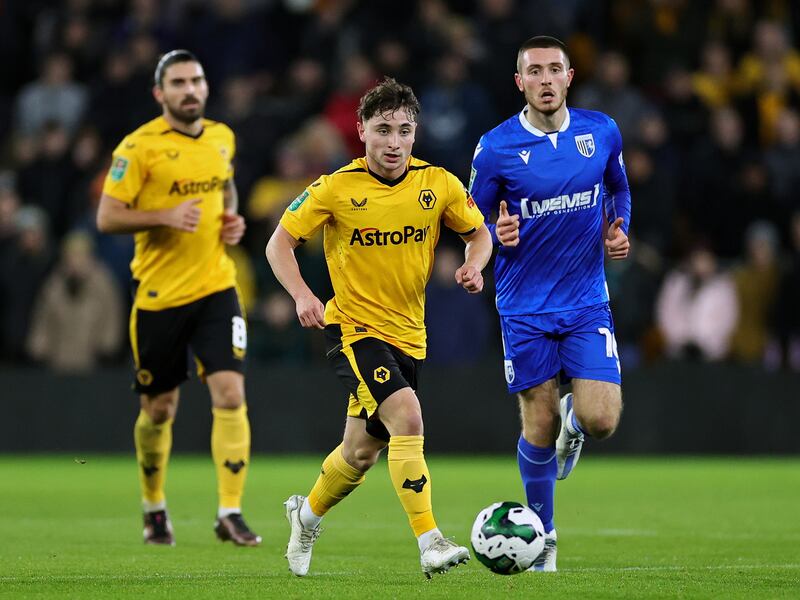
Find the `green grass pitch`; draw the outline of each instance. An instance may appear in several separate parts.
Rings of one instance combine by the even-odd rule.
[[[18,598],[505,598],[643,598],[800,598],[800,459],[688,458],[640,459],[591,457],[591,448],[569,480],[557,484],[558,574],[493,575],[476,561],[426,582],[419,568],[417,546],[391,487],[384,458],[368,475],[364,485],[326,517],[308,578],[296,578],[288,572],[283,555],[288,532],[281,503],[290,493],[306,493],[314,481],[322,457],[255,456],[253,460],[245,503],[245,518],[265,538],[261,548],[239,548],[216,541],[211,528],[215,509],[215,478],[209,457],[178,455],[171,460],[167,491],[178,545],[172,549],[142,545],[135,460],[129,456],[92,456],[0,457],[0,596]],[[523,500],[514,457],[435,457],[430,458],[436,519],[444,533],[467,545],[472,520],[481,508],[497,500]]]

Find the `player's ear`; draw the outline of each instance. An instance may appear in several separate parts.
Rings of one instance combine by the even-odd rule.
[[[363,122],[359,119],[357,122],[357,129],[360,141],[365,143],[365,128]]]
[[[574,75],[574,70],[573,68],[569,68],[567,72],[567,87],[570,87],[572,79],[573,79]]]
[[[521,75],[517,72],[516,72],[514,76],[515,82],[517,87],[520,92],[524,92],[524,88]]]
[[[152,92],[153,96],[158,103],[161,104],[163,103],[163,91],[160,86],[156,85],[154,85],[152,89]]]

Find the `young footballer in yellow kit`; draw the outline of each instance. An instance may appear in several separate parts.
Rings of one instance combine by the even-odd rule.
[[[235,268],[225,249],[225,244],[237,244],[245,231],[244,219],[237,214],[237,195],[233,180],[234,134],[226,125],[202,118],[209,90],[201,64],[189,51],[175,50],[162,57],[155,71],[154,97],[163,107],[163,114],[127,136],[115,149],[97,215],[97,228],[106,233],[135,233],[135,255],[131,265],[134,287],[134,301],[130,319],[130,335],[136,371],[134,389],[140,394],[141,410],[134,429],[144,514],[144,542],[174,546],[173,529],[167,514],[164,485],[172,438],[172,425],[178,405],[179,385],[188,378],[190,350],[211,392],[213,418],[211,446],[218,479],[219,505],[214,529],[218,537],[245,546],[259,545],[262,539],[250,530],[241,515],[241,499],[250,458],[250,429],[245,405],[243,368],[247,344],[246,323],[235,285]]]
[[[325,458],[320,475],[307,497],[294,495],[285,502],[291,532],[286,555],[291,571],[300,577],[308,572],[313,544],[319,535],[322,516],[363,482],[366,471],[375,463],[381,450],[388,446],[388,464],[392,483],[418,540],[422,570],[428,576],[469,560],[469,551],[444,537],[436,526],[431,506],[431,477],[423,453],[423,420],[415,388],[425,353],[424,298],[442,222],[461,235],[466,244],[464,264],[455,272],[456,281],[472,294],[483,289],[482,270],[491,256],[492,242],[481,215],[467,191],[452,173],[411,157],[419,105],[411,89],[388,78],[362,97],[356,125],[367,155],[311,184],[287,209],[267,246],[267,257],[275,275],[295,300],[298,317],[304,327],[324,328],[328,343],[327,357],[350,393],[343,442]],[[320,229],[324,230],[324,249],[335,295],[324,307],[303,280],[293,250]]]

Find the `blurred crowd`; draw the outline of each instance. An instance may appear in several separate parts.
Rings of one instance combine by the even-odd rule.
[[[529,36],[548,33],[567,41],[576,75],[567,104],[609,113],[621,128],[633,201],[632,256],[606,266],[622,363],[628,368],[667,358],[723,361],[800,371],[800,54],[795,46],[800,34],[800,3],[790,0],[413,0],[400,3],[377,0],[1,0],[0,5],[0,363],[42,363],[65,372],[85,372],[99,365],[127,362],[128,265],[133,251],[132,236],[104,236],[94,229],[94,213],[113,147],[129,132],[161,112],[151,95],[153,69],[160,53],[179,46],[192,50],[202,61],[212,90],[206,116],[226,122],[237,134],[236,182],[249,229],[241,247],[233,249],[250,323],[250,357],[263,363],[321,361],[321,340],[298,327],[292,303],[269,272],[262,254],[265,243],[286,205],[312,181],[364,153],[354,127],[360,95],[385,74],[413,86],[423,106],[414,154],[467,180],[473,150],[480,134],[522,109],[523,101],[513,82],[517,47]],[[472,297],[456,287],[452,275],[460,260],[460,242],[445,236],[428,292],[429,361],[441,365],[467,365],[499,358],[500,343],[492,292]],[[321,299],[331,294],[319,239],[298,251],[302,270]]]

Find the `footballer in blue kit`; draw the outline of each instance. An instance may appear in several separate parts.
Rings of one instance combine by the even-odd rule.
[[[566,478],[578,460],[585,434],[600,440],[611,435],[617,427],[622,407],[620,369],[604,271],[604,252],[613,260],[626,259],[629,250],[630,194],[624,167],[621,136],[615,121],[603,113],[567,107],[565,100],[573,75],[564,43],[547,35],[528,39],[519,49],[515,82],[527,101],[524,109],[482,136],[475,151],[469,185],[471,194],[484,215],[495,243],[500,246],[495,260],[496,302],[501,321],[505,375],[509,391],[518,395],[523,430],[518,443],[518,462],[529,506],[540,516],[546,531],[545,549],[531,570],[556,571],[556,532],[553,519],[555,480]],[[559,399],[559,385],[572,381],[572,392]],[[496,223],[488,222],[496,214]]]

